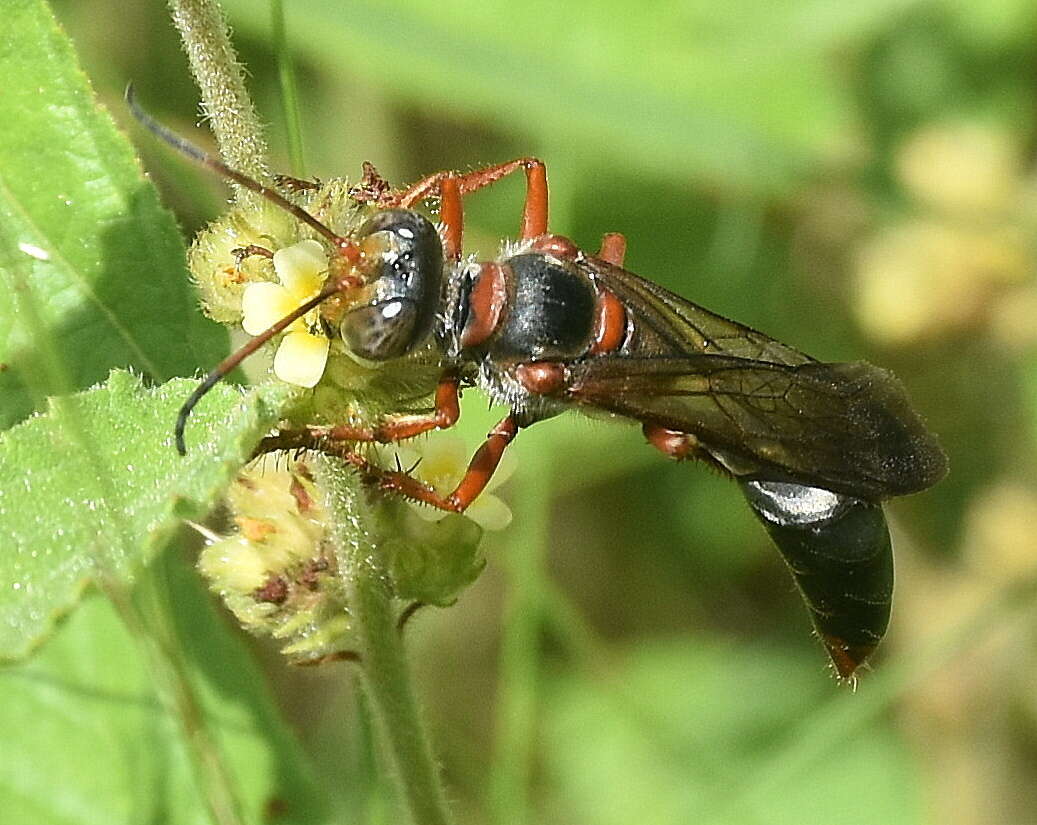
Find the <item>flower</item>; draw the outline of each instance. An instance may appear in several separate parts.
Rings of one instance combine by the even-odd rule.
[[[313,240],[306,240],[278,250],[273,254],[273,264],[280,283],[262,282],[248,284],[242,296],[243,328],[251,335],[258,335],[321,291],[327,267],[327,257],[321,244]],[[319,327],[319,310],[315,309],[289,326],[276,352],[273,366],[275,375],[285,382],[308,388],[315,386],[323,375],[330,347],[330,340]]]
[[[471,454],[461,437],[448,434],[439,434],[419,444],[393,448],[401,467],[417,466],[410,474],[443,495],[451,493],[465,474]],[[485,530],[504,530],[512,521],[512,513],[507,504],[491,492],[507,481],[515,469],[514,454],[506,452],[486,487],[463,513]],[[417,502],[408,502],[419,517],[427,521],[439,521],[447,515],[446,511]]]

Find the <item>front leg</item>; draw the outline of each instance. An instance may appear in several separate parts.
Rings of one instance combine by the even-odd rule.
[[[437,429],[446,429],[454,425],[460,417],[459,396],[459,377],[455,371],[448,371],[439,380],[435,394],[435,410],[429,414],[398,415],[385,418],[379,424],[372,426],[341,425],[326,427],[311,426],[299,429],[282,429],[275,435],[262,438],[252,457],[280,450],[312,450],[345,457],[354,452],[352,443],[390,443],[404,440]]]
[[[449,372],[440,377],[435,394],[435,410],[430,414],[397,415],[385,419],[373,427],[342,425],[327,427],[310,427],[306,430],[313,438],[337,441],[390,443],[404,440],[437,429],[447,429],[455,425],[460,416],[459,397],[459,377],[456,372]]]

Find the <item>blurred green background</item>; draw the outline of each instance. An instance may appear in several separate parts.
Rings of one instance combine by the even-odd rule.
[[[453,609],[420,613],[409,631],[419,688],[451,797],[463,823],[1037,823],[1037,622],[1032,604],[1037,549],[1034,444],[1037,400],[1034,147],[1037,122],[1037,8],[1031,0],[943,0],[570,2],[285,0],[290,43],[300,82],[306,168],[295,174],[356,177],[365,159],[398,184],[442,168],[465,169],[531,153],[546,159],[552,186],[552,229],[592,249],[607,230],[627,234],[629,269],[828,361],[864,358],[896,371],[951,457],[951,475],[934,490],[888,506],[898,556],[898,583],[891,633],[856,693],[833,682],[790,577],[733,485],[699,467],[674,465],[643,445],[640,431],[566,416],[525,431],[514,447],[520,467],[504,491],[516,514],[512,528],[488,539],[489,569]],[[197,94],[162,4],[62,0],[53,4],[101,98],[129,130],[120,94],[131,78],[148,108],[182,134],[197,134]],[[395,812],[364,762],[369,732],[346,665],[292,671],[257,643],[280,702],[338,806],[340,822],[394,822]],[[225,2],[276,159],[289,172],[280,94],[265,2]],[[224,187],[133,131],[145,163],[188,234],[220,212]],[[523,183],[514,179],[469,199],[468,249],[488,254],[517,229]],[[495,416],[473,392],[466,397],[462,429],[473,445]]]

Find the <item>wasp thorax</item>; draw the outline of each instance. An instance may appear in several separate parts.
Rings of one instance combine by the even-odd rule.
[[[441,240],[435,226],[423,216],[410,210],[386,210],[371,217],[357,233],[358,242],[365,255],[361,269],[370,288],[368,299],[350,308],[340,320],[340,333],[347,348],[354,356],[371,361],[383,361],[401,357],[420,345],[432,332],[443,279],[443,253]]]

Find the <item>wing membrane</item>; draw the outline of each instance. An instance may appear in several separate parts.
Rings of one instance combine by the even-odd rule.
[[[812,358],[749,327],[730,320],[686,300],[657,285],[619,267],[595,259],[586,263],[589,276],[615,293],[634,319],[632,334],[623,349],[626,355],[653,355],[678,357],[694,353],[725,355],[776,364],[794,365],[814,362]]]
[[[677,357],[601,356],[571,365],[568,398],[574,402],[694,435],[705,451],[737,477],[795,481],[872,499],[915,492],[934,484],[947,470],[944,454],[910,406],[901,383],[890,373],[866,363],[829,364],[812,361],[788,364],[721,355],[687,354]]]

